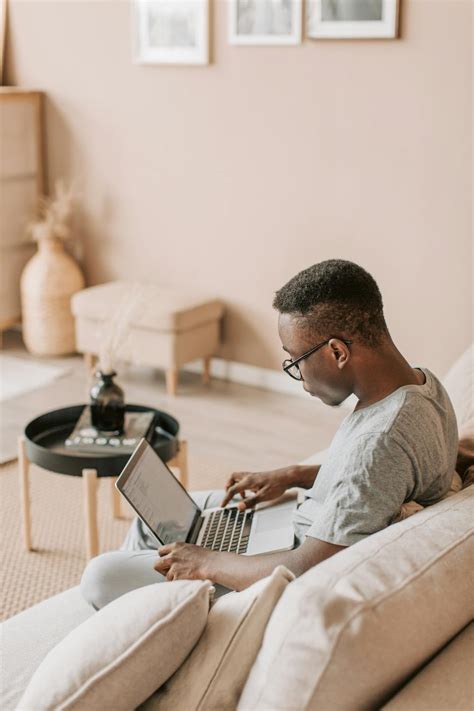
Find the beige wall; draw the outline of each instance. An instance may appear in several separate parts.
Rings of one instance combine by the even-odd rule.
[[[308,41],[296,48],[240,48],[227,45],[225,1],[214,1],[214,62],[209,68],[142,67],[131,62],[129,5],[125,2],[53,2],[10,0],[9,82],[46,91],[50,183],[58,176],[77,176],[82,182],[83,212],[80,219],[89,283],[126,276],[205,288],[227,301],[226,344],[221,353],[236,361],[277,368],[282,358],[271,304],[273,292],[298,270],[323,259],[337,256],[357,261],[374,274],[384,294],[388,322],[396,341],[410,359],[442,373],[472,338],[471,128],[472,117],[471,54],[472,32],[470,0],[403,0],[400,41]]]

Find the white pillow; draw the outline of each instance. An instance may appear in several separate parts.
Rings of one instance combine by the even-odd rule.
[[[289,582],[294,579],[294,575],[282,566],[278,566],[269,577],[259,581],[241,592],[231,592],[217,599],[212,607],[204,633],[189,657],[167,684],[141,707],[141,711],[188,711],[217,709],[221,711],[235,709],[246,680],[260,647],[267,622],[276,604]]]
[[[110,708],[116,711],[129,711],[139,705],[167,680],[182,663],[198,640],[207,622],[212,584],[208,581],[175,581],[144,586],[116,599],[80,625],[50,651],[34,674],[18,705],[20,711],[72,710],[85,711]]]

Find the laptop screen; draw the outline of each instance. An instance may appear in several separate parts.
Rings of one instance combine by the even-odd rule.
[[[198,508],[177,480],[151,447],[147,446],[142,455],[129,475],[123,486],[123,491],[147,525],[152,529],[163,544],[186,540]]]

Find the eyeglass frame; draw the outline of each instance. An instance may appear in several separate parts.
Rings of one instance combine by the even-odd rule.
[[[329,343],[331,340],[336,339],[341,341],[347,345],[351,345],[353,341],[348,339],[344,339],[336,337],[330,337],[330,338],[319,344],[310,349],[297,358],[293,360],[289,359],[285,359],[282,364],[282,368],[291,378],[301,382],[303,378],[301,371],[298,364],[305,359]],[[297,366],[300,377],[297,377],[289,372],[289,369],[296,365]]]

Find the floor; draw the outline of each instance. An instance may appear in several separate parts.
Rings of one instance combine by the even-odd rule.
[[[202,385],[197,374],[181,373],[178,397],[168,396],[165,389],[164,373],[153,369],[123,366],[116,379],[124,389],[128,402],[149,405],[169,412],[180,421],[181,437],[187,440],[189,448],[190,489],[220,488],[233,471],[263,471],[295,463],[326,447],[347,411],[329,408],[314,399],[276,393],[215,379],[207,386]],[[34,552],[27,553],[22,546],[19,513],[18,474],[17,462],[0,467],[0,483],[2,491],[2,566],[3,616],[7,617],[54,593],[78,583],[85,561],[81,481],[33,467],[31,484]],[[10,422],[23,427],[28,419],[47,410],[88,401],[89,377],[81,357],[74,356],[67,358],[46,358],[42,362],[67,367],[68,373],[49,386],[8,403],[0,414]],[[99,530],[101,550],[109,550],[119,546],[130,523],[111,517],[109,482],[103,481],[99,491]],[[29,359],[19,333],[8,332],[3,340],[3,350],[11,356]]]

